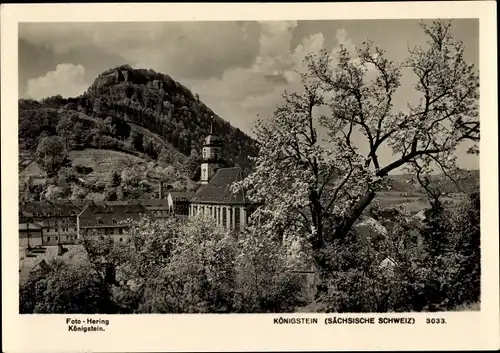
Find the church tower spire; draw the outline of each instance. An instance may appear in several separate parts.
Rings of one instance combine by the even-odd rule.
[[[202,184],[207,184],[215,173],[216,170],[221,167],[222,161],[222,141],[219,136],[215,133],[214,128],[214,116],[211,117],[210,133],[205,139],[203,143],[202,150],[201,176],[200,180]]]

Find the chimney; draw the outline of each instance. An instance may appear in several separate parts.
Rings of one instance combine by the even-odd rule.
[[[159,199],[164,199],[165,197],[164,192],[164,188],[163,181],[159,181]]]

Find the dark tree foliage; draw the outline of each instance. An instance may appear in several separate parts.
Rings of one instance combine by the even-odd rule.
[[[69,265],[58,261],[54,261],[50,264],[50,269],[47,273],[30,278],[20,289],[20,313],[24,314],[29,313],[43,314],[46,313],[76,313],[82,314],[101,313],[114,314],[128,311],[113,301],[110,286],[100,279],[90,267],[86,265]]]

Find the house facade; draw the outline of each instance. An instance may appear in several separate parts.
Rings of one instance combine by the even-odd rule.
[[[20,204],[20,211],[19,218],[20,224],[32,222],[39,224],[43,230],[43,245],[72,244],[77,242],[77,230],[76,217],[81,210],[79,206],[70,201],[61,201],[57,202],[47,201],[31,201]]]
[[[36,223],[26,223],[19,223],[19,247],[27,248],[31,248],[44,245],[43,238],[43,230],[42,226]]]

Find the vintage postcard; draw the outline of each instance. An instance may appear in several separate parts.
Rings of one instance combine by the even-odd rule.
[[[221,351],[499,349],[498,126],[496,52],[496,3],[485,1],[433,2],[416,3],[216,4],[113,4],[1,5],[1,58],[3,351],[10,352],[137,351]]]

